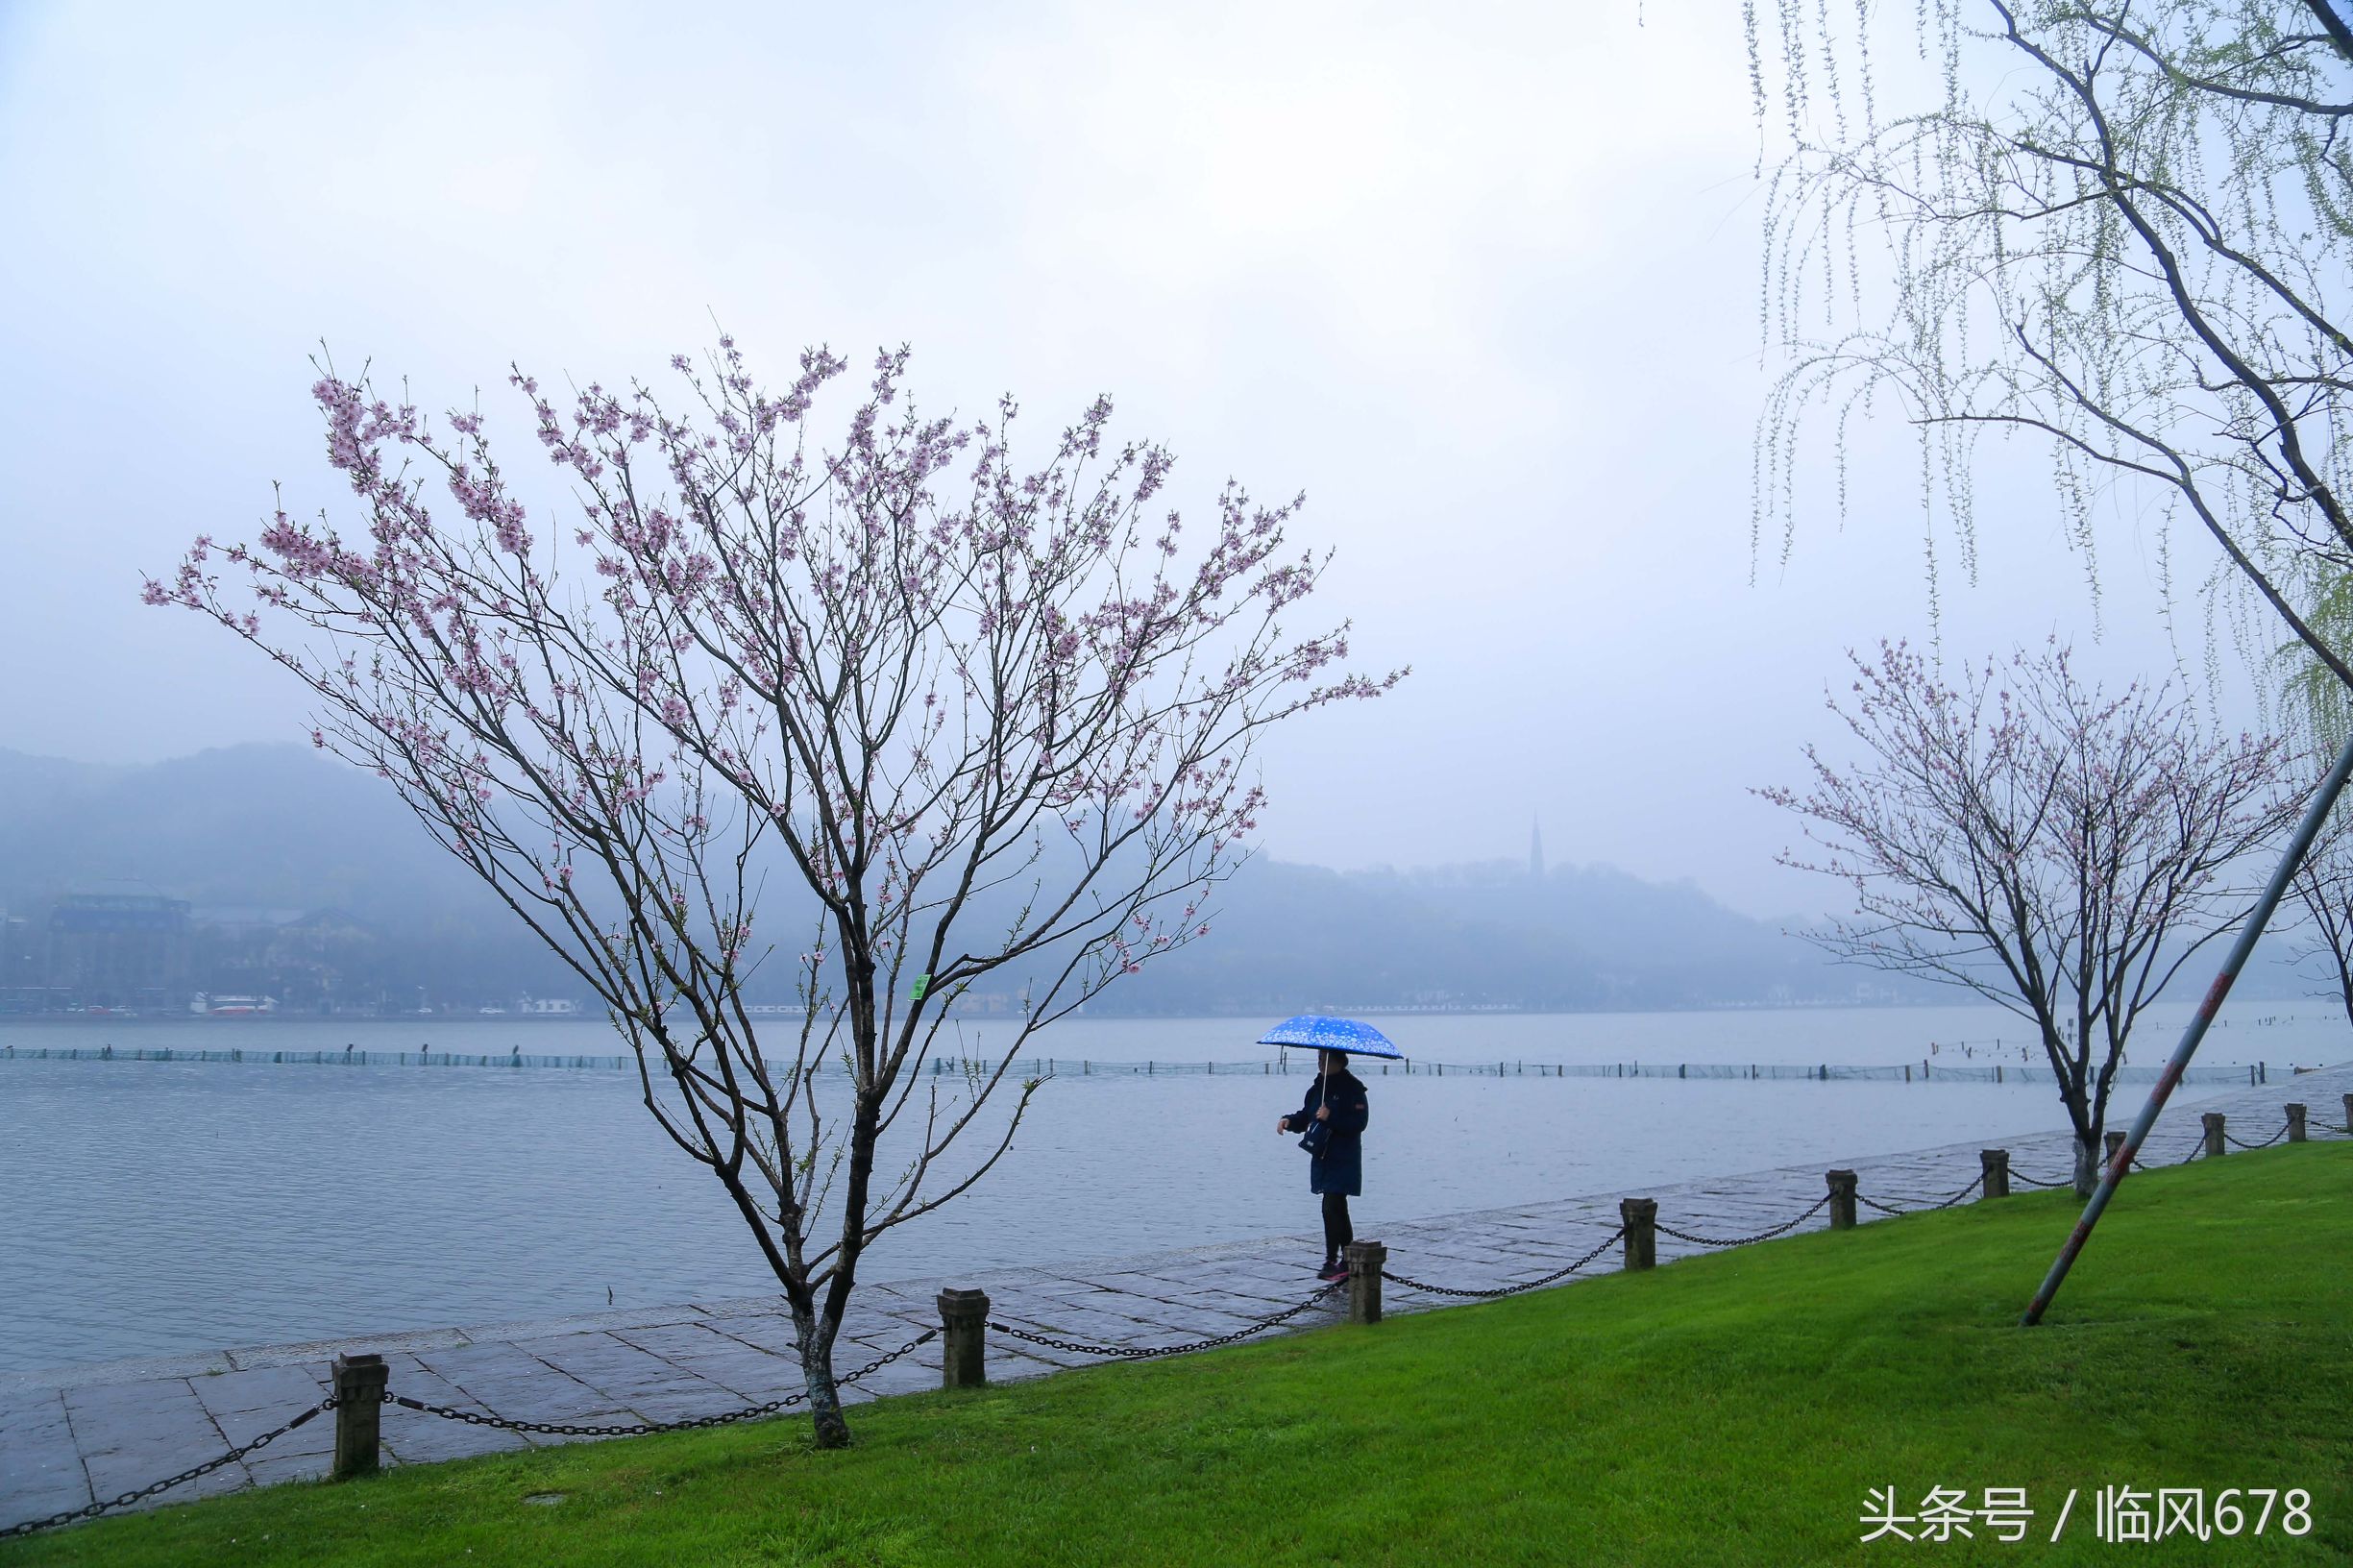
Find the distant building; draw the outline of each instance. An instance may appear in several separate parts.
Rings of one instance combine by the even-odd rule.
[[[192,911],[192,920],[221,936],[237,939],[272,937],[282,928],[302,921],[305,913],[301,909],[244,906],[207,905]]]
[[[335,1012],[380,1001],[382,989],[374,976],[383,945],[376,930],[341,910],[201,904],[191,911],[189,920],[192,937],[191,986],[215,995],[275,996],[281,1011],[305,1014]]]
[[[0,1011],[19,1012],[42,1010],[47,1004],[43,953],[44,934],[40,926],[27,917],[0,908]]]
[[[75,894],[59,898],[51,908],[46,933],[44,971],[48,991],[80,1005],[112,1007],[164,1004],[186,985],[189,968],[189,904],[184,900],[133,894]]]
[[[276,997],[261,995],[197,992],[190,1002],[189,1011],[193,1016],[208,1017],[239,1017],[271,1015],[278,1009]]]
[[[959,991],[944,1005],[955,1014],[1012,1015],[1026,1013],[1028,1006],[1027,992]]]

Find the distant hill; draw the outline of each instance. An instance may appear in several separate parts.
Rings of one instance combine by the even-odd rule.
[[[1651,884],[1605,866],[1558,867],[1540,878],[1509,864],[1345,872],[1258,858],[1210,895],[1212,935],[1124,978],[1091,1007],[1097,1013],[1177,1014],[1302,1008],[1491,1006],[1555,1010],[1663,1008],[1822,1001],[1958,999],[1953,991],[1831,963],[1813,945],[1718,904],[1693,884]],[[471,1003],[535,994],[580,995],[582,988],[462,869],[437,849],[381,782],[303,747],[243,745],[144,767],[99,767],[0,750],[0,908],[36,922],[61,894],[127,890],[183,899],[223,923],[328,909],[370,931],[363,976],[344,976],[332,993]],[[271,985],[267,943],[246,943],[233,989]],[[2250,989],[2297,995],[2301,983],[2275,970]]]
[[[1693,886],[1650,884],[1605,866],[1555,869],[1540,880],[1507,863],[1424,871],[1337,871],[1262,859],[1249,865],[1213,895],[1213,936],[1123,981],[1110,1005],[1138,1011],[1181,1012],[1200,997],[1254,1012],[1272,1006],[1507,1006],[1550,1009],[1655,1008],[1853,997],[1858,983],[1883,989],[1883,977],[1829,966],[1818,950],[1764,922],[1728,911]]]
[[[380,781],[300,747],[257,745],[215,749],[141,768],[96,768],[0,751],[0,897],[11,903],[98,883],[140,884],[199,904],[371,907],[407,918],[472,889],[461,870],[432,857],[414,821]]]
[[[46,819],[51,812],[75,798],[117,782],[140,771],[133,767],[91,764],[31,755],[0,748],[0,808],[5,808],[7,821],[0,822],[0,836],[18,825]],[[0,869],[11,864],[12,837],[0,837]]]
[[[215,749],[145,767],[96,767],[0,750],[0,908],[38,923],[54,898],[71,893],[137,893],[188,900],[200,922],[212,913],[242,920],[260,911],[338,910],[375,930],[370,985],[412,1000],[418,988],[452,998],[511,998],[519,990],[579,989],[474,878],[433,845],[381,782],[301,747],[255,745]],[[248,960],[230,980],[197,974],[195,985],[266,986]]]

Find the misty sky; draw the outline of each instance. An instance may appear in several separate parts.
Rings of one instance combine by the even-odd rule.
[[[306,393],[318,342],[438,407],[473,401],[503,413],[510,358],[552,383],[649,377],[725,326],[781,381],[801,347],[912,343],[920,401],[974,414],[1010,390],[1047,430],[1109,391],[1122,434],[1150,434],[1178,453],[1177,501],[1202,510],[1229,474],[1269,500],[1308,492],[1297,539],[1339,550],[1320,602],[1356,620],[1359,664],[1416,668],[1395,695],[1304,720],[1264,752],[1269,852],[1338,867],[1522,856],[1536,813],[1552,857],[1686,879],[1752,914],[1819,910],[1829,891],[1772,861],[1794,828],[1747,787],[1800,779],[1802,742],[1834,738],[1822,698],[1848,648],[1931,634],[1916,453],[1900,426],[1862,431],[1843,529],[1821,453],[1792,556],[1751,552],[1750,452],[1772,362],[1760,355],[1757,139],[1734,0],[1507,6],[59,6],[0,0],[0,747],[106,761],[306,735],[301,696],[216,627],[137,603],[141,572],[164,573],[195,533],[249,537],[280,479],[296,513],[343,508]],[[2148,522],[2127,495],[2102,519],[2099,617],[2029,453],[1989,480],[1975,582],[1943,551],[1941,646],[1963,656],[2058,631],[2102,674],[2162,674],[2175,666]],[[2202,610],[2179,593],[2180,651],[2203,663]],[[2194,584],[2208,554],[2176,535],[2174,576]]]

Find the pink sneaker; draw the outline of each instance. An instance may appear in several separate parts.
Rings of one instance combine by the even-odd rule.
[[[1315,1276],[1320,1280],[1328,1282],[1348,1279],[1350,1271],[1344,1262],[1328,1264]]]

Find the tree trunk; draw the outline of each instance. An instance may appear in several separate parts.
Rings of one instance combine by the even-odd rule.
[[[2322,922],[2322,930],[2338,940],[2331,940],[2330,949],[2339,973],[2338,998],[2342,1005],[2349,1023],[2353,1023],[2353,952],[2348,952],[2348,943],[2336,935],[2340,929],[2353,935],[2353,912],[2348,912],[2344,926],[2341,928],[2327,922]]]
[[[797,1311],[795,1315],[816,1447],[821,1450],[847,1448],[851,1436],[843,1410],[831,1362],[831,1334],[820,1335],[814,1313],[805,1314]]]
[[[2102,1153],[2099,1135],[2096,1132],[2077,1134],[2073,1178],[2073,1189],[2076,1197],[2088,1200],[2096,1188],[2102,1164]]]

